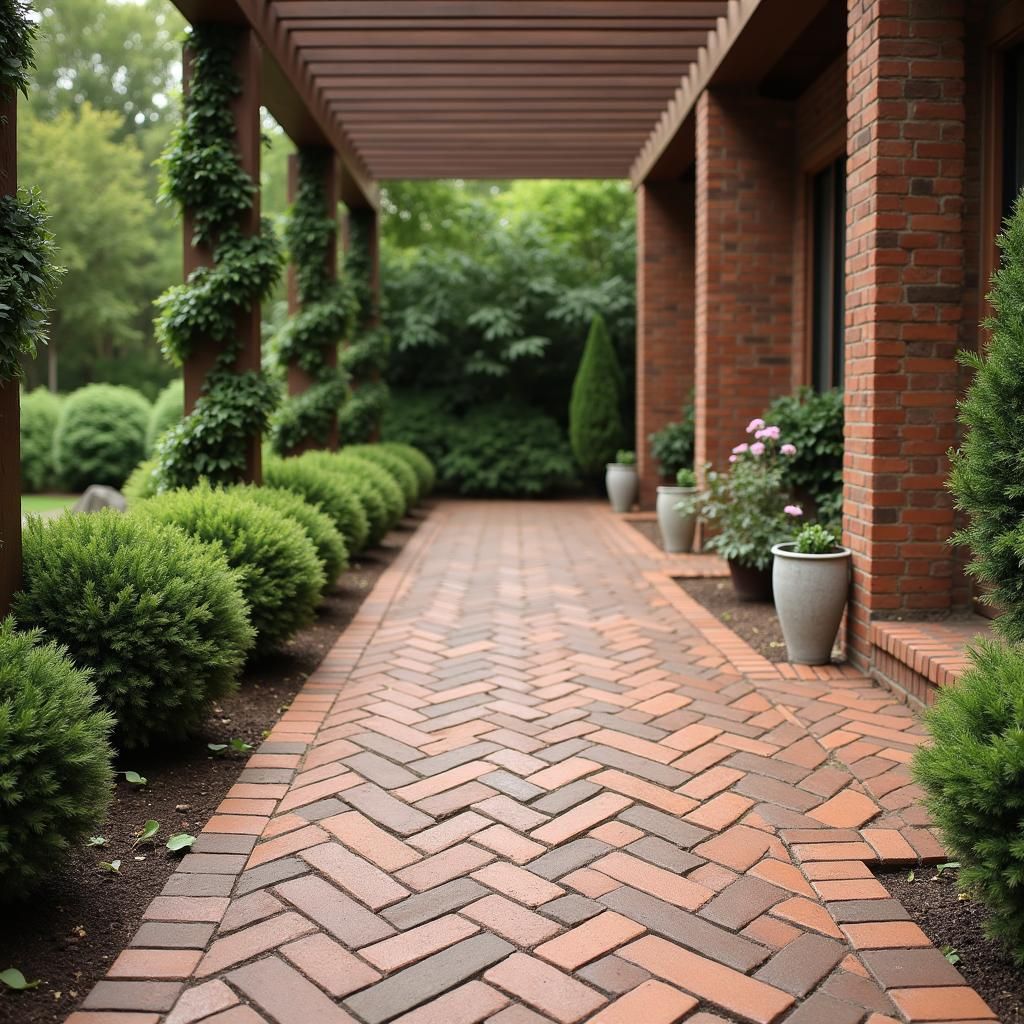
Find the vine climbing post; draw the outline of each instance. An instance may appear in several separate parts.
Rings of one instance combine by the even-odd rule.
[[[11,597],[20,588],[22,556],[21,533],[20,427],[19,388],[17,378],[5,379],[0,375],[0,620],[10,611]],[[16,94],[0,85],[0,198],[17,197]]]

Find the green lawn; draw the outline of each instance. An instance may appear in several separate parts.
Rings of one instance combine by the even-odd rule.
[[[22,514],[39,513],[63,509],[71,505],[77,499],[78,495],[50,494],[31,494],[22,496]]]

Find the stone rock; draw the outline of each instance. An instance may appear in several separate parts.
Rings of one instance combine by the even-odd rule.
[[[104,485],[90,485],[73,506],[73,512],[95,512],[105,508],[113,508],[122,512],[126,510],[128,504],[123,494],[115,488]]]

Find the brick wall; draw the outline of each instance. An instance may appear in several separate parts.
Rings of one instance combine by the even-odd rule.
[[[696,192],[696,343],[697,465],[709,462],[722,468],[750,418],[759,415],[773,398],[790,390],[792,337],[794,181],[793,143],[793,103],[728,93],[705,92],[698,101],[696,120],[697,183]]]
[[[946,450],[955,442],[956,351],[963,317],[964,241],[962,218],[965,150],[963,0],[848,0],[848,175],[844,539],[854,551],[854,576],[850,620],[851,653],[863,663],[869,650],[868,619],[950,608],[954,562],[946,542],[954,522],[951,501],[942,488],[947,470]]]
[[[641,507],[653,508],[657,485],[662,481],[650,451],[649,434],[680,418],[682,406],[689,401],[693,386],[694,362],[694,182],[648,182],[637,190],[637,410],[636,433]]]

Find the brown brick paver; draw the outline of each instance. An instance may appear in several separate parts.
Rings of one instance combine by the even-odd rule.
[[[666,556],[599,504],[452,502],[437,506],[382,578],[351,624],[249,762],[197,842],[150,908],[139,932],[73,1021],[124,1022],[439,1024],[635,1024],[825,1024],[995,1020],[986,1006],[872,877],[870,864],[934,862],[942,856],[906,767],[925,732],[907,707],[848,668],[771,665],[689,598],[670,577],[715,568],[706,556]]]

